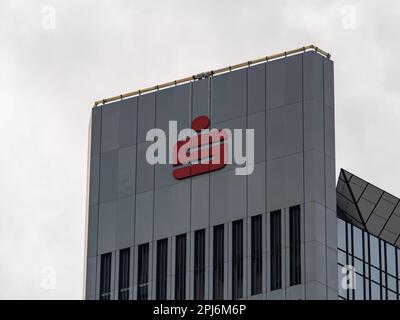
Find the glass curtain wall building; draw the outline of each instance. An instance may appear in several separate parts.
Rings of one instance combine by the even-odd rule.
[[[338,210],[338,262],[339,298],[354,300],[398,300],[400,296],[399,288],[400,284],[400,251],[399,247],[400,217],[399,199],[356,176],[344,170],[341,170],[337,188]],[[347,286],[347,280],[354,284],[353,288]]]

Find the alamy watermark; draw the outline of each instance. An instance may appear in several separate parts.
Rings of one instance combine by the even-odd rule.
[[[355,290],[356,288],[356,271],[354,266],[350,265],[346,265],[341,268],[341,278],[339,279],[340,285],[343,290]]]
[[[222,168],[228,164],[236,164],[235,175],[249,175],[253,173],[254,169],[254,129],[209,129],[209,119],[205,116],[201,116],[192,121],[192,128],[187,128],[178,132],[177,127],[177,121],[169,121],[168,133],[159,128],[155,128],[148,131],[146,137],[146,141],[154,142],[146,149],[146,158],[148,163],[152,165],[159,164],[168,164],[183,167],[174,170],[174,176],[178,179],[194,175],[217,170]]]

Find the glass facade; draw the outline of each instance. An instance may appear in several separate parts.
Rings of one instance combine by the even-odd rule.
[[[338,280],[339,298],[347,300],[398,300],[400,297],[399,285],[400,287],[400,276],[399,272],[400,264],[400,249],[381,239],[341,219],[337,219],[338,245]]]
[[[251,223],[251,294],[254,295],[260,294],[262,291],[262,215],[252,216]]]
[[[271,252],[271,290],[281,289],[282,286],[281,281],[281,211],[279,210],[277,211],[271,212],[270,234]]]
[[[112,255],[111,253],[107,253],[102,255],[101,255],[100,276],[100,300],[110,300],[111,298],[111,263]]]
[[[128,300],[129,298],[129,293],[130,271],[130,248],[125,248],[127,249],[120,250],[119,263],[119,286],[118,299],[121,300]]]
[[[300,248],[301,244],[300,243],[301,239],[300,234],[300,206],[294,206],[289,209],[289,237],[290,241],[289,245],[290,245],[289,249],[290,253],[290,285],[292,286],[297,285],[301,283],[301,252]]]
[[[205,292],[205,229],[202,229],[195,232],[194,265],[194,300],[203,300]]]
[[[185,234],[176,237],[175,263],[175,300],[184,300],[186,297],[186,239],[186,234]]]
[[[224,298],[224,225],[219,225],[214,227],[214,237],[213,260],[213,298],[216,300],[220,300]]]
[[[157,240],[157,268],[156,273],[157,271],[156,278],[156,300],[165,300],[167,297],[167,266],[168,244],[168,239]]]
[[[148,298],[148,293],[149,271],[149,244],[147,243],[138,246],[138,274],[137,283],[138,281],[137,290],[137,300],[147,300]]]
[[[232,223],[232,284],[232,299],[239,299],[243,297],[243,220],[239,220]]]

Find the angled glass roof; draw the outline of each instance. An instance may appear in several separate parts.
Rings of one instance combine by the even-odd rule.
[[[380,238],[400,248],[400,199],[371,184],[366,181],[343,169],[341,169],[340,175],[338,181],[336,190],[337,194],[337,206],[338,216]]]

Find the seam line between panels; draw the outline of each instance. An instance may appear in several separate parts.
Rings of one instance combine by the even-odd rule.
[[[97,289],[99,285],[99,284],[97,280],[98,272],[99,274],[98,265],[98,260],[101,255],[99,255],[99,235],[98,237],[99,233],[100,211],[100,198],[101,190],[100,192],[101,184],[101,166],[102,160],[101,162],[102,156],[102,138],[103,116],[103,108],[101,108],[100,113],[100,131],[99,154],[99,158],[98,179],[98,189],[97,218],[96,239],[96,263],[95,284],[95,300],[96,298]],[[99,298],[100,296],[100,291],[99,293]]]
[[[303,151],[302,149],[303,157],[303,175],[302,173],[303,181],[303,228],[304,240],[305,240],[306,231],[305,222],[306,211],[305,200],[305,155],[304,150],[305,146],[304,137],[305,137],[304,132],[304,55],[302,55],[302,143]],[[307,280],[306,268],[305,267],[303,272],[304,276],[304,299],[307,299],[307,290],[306,286]],[[304,258],[303,263],[304,267],[306,265],[305,260],[306,262],[306,243],[304,242]]]
[[[323,144],[323,150],[324,152],[323,156],[324,162],[324,202],[325,202],[324,206],[325,224],[324,222],[325,234],[325,269],[326,275],[325,273],[326,289],[326,299],[328,299],[328,252],[327,247],[328,249],[327,236],[327,194],[326,189],[327,185],[326,174],[326,163],[327,165],[326,156],[326,130],[325,107],[325,62],[323,58],[321,58],[322,76],[322,83],[323,105],[322,103],[323,111],[323,133],[324,137]]]

